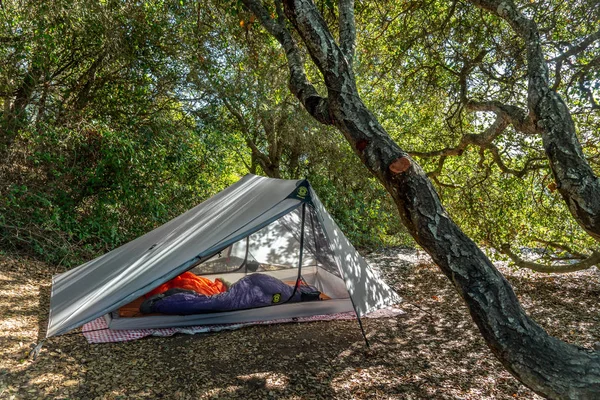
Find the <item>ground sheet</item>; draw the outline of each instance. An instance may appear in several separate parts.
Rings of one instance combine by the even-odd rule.
[[[279,319],[272,320],[229,324],[211,325],[165,328],[145,329],[115,330],[109,329],[106,321],[104,317],[100,317],[86,324],[82,328],[82,332],[89,343],[101,343],[122,342],[135,340],[150,336],[154,336],[165,337],[174,335],[178,333],[188,334],[207,333],[217,332],[225,330],[233,330],[248,326],[300,322],[306,322],[355,319],[357,315],[353,312],[340,313],[307,317]],[[393,317],[401,314],[404,312],[397,308],[386,308],[367,314],[362,318],[380,318]]]

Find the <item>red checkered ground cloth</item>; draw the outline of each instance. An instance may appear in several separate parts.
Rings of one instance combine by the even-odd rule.
[[[279,319],[267,321],[261,321],[244,323],[182,327],[147,329],[119,330],[110,330],[103,316],[85,324],[82,328],[82,332],[89,343],[101,343],[120,342],[136,340],[149,336],[157,336],[164,337],[171,336],[177,333],[191,334],[215,332],[226,330],[233,330],[248,326],[298,322],[341,320],[355,319],[357,315],[353,312],[346,312],[342,313],[296,318]],[[392,317],[405,313],[397,308],[386,308],[367,314],[362,318],[379,318]]]

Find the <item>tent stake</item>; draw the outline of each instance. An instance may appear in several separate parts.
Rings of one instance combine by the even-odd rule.
[[[300,241],[299,246],[300,246],[299,257],[299,266],[298,264],[299,271],[297,280],[296,285],[296,289],[299,284],[300,283],[298,283],[301,277],[301,271],[303,259],[304,238],[305,220],[306,207],[306,203],[303,203],[302,206],[301,227],[300,237]]]
[[[36,360],[40,352],[42,347],[44,344],[46,340],[46,339],[47,338],[43,339],[29,352],[28,356],[34,360]]]

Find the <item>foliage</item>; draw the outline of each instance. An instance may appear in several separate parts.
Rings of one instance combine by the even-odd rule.
[[[4,23],[8,35],[13,34],[18,45],[4,47],[6,65],[14,60],[13,68],[2,69],[2,82],[14,84],[4,97],[3,142],[7,147],[0,171],[0,245],[4,250],[31,252],[51,262],[77,263],[111,249],[148,231],[174,217],[235,181],[241,172],[227,148],[228,140],[221,133],[204,128],[178,100],[183,66],[174,62],[176,38],[171,37],[174,13],[170,7],[134,6],[130,4],[95,6],[78,3],[72,10],[69,3],[25,4],[17,10],[18,4],[9,2],[2,11],[20,17]],[[35,81],[34,85],[19,106],[20,88]],[[39,55],[38,48],[43,48],[43,59]]]
[[[406,240],[399,225],[389,222],[382,231],[380,219],[395,221],[393,208],[375,182],[363,179],[364,173],[346,146],[335,134],[316,126],[287,90],[284,58],[273,42],[253,26],[248,12],[224,12],[215,4],[183,4],[177,1],[131,3],[108,1],[95,4],[80,2],[10,2],[2,2],[0,90],[1,162],[0,167],[0,250],[31,253],[47,261],[72,265],[97,256],[158,226],[229,185],[248,172],[287,178],[309,177],[342,226],[358,246],[370,246]],[[326,180],[327,170],[337,170],[336,177]],[[261,56],[265,50],[271,55],[266,59]]]
[[[283,178],[309,178],[344,231],[359,246],[409,243],[386,191],[369,177],[339,133],[315,124],[287,89],[288,71],[284,53],[240,1],[74,2],[8,1],[0,2],[0,250],[32,252],[49,261],[73,263],[97,255],[147,231],[211,195],[248,172]],[[579,253],[587,253],[595,245],[575,223],[553,187],[553,181],[539,138],[508,127],[487,146],[469,145],[447,156],[443,153],[457,148],[465,137],[481,134],[494,124],[493,114],[469,109],[468,101],[494,100],[520,106],[525,105],[527,77],[523,44],[505,23],[462,2],[377,2],[356,2],[357,48],[354,65],[362,98],[392,136],[419,160],[436,184],[445,206],[465,231],[484,246],[547,247],[549,242],[566,246]],[[596,1],[579,1],[568,7],[555,0],[543,2],[521,2],[520,7],[539,22],[556,89],[568,102],[591,166],[599,172],[598,41],[560,62],[559,55],[595,32],[600,11]],[[337,5],[329,0],[316,2],[331,27],[337,23]],[[308,73],[323,94],[327,90],[309,68]]]
[[[524,44],[504,21],[463,2],[385,2],[357,3],[357,38],[356,73],[365,100],[394,139],[415,156],[434,181],[444,204],[463,230],[482,245],[500,250],[502,246],[544,248],[552,255],[579,256],[597,248],[597,243],[577,225],[559,194],[544,153],[540,136],[521,131],[510,125],[489,142],[479,145],[475,142],[460,148],[462,142],[485,134],[494,127],[494,113],[477,110],[473,105],[489,100],[527,109],[527,66]],[[538,22],[544,50],[548,58],[555,90],[565,99],[577,126],[579,136],[590,164],[598,176],[600,109],[597,105],[599,83],[597,66],[600,58],[598,39],[576,51],[585,38],[597,34],[600,8],[596,1],[575,2],[568,7],[563,2],[545,1],[541,2],[520,2],[518,6]],[[574,51],[572,56],[560,59],[565,51]]]
[[[23,132],[15,145],[20,151],[13,150],[12,157],[25,159],[17,167],[3,170],[5,177],[10,176],[9,184],[2,188],[2,202],[0,206],[0,226],[3,232],[2,248],[12,250],[32,250],[38,255],[53,262],[76,263],[111,249],[148,231],[183,212],[236,180],[235,166],[224,162],[229,156],[219,137],[207,138],[194,131],[170,132],[165,126],[159,135],[146,136],[144,131],[114,131],[105,126],[91,125],[76,129],[45,128],[43,134]]]

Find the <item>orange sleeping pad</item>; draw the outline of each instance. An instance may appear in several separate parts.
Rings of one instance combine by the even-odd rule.
[[[154,295],[162,293],[174,288],[189,290],[208,296],[224,292],[227,290],[226,286],[220,279],[216,279],[214,282],[207,278],[195,275],[194,273],[188,271],[163,284],[146,294],[145,297],[148,298]]]

